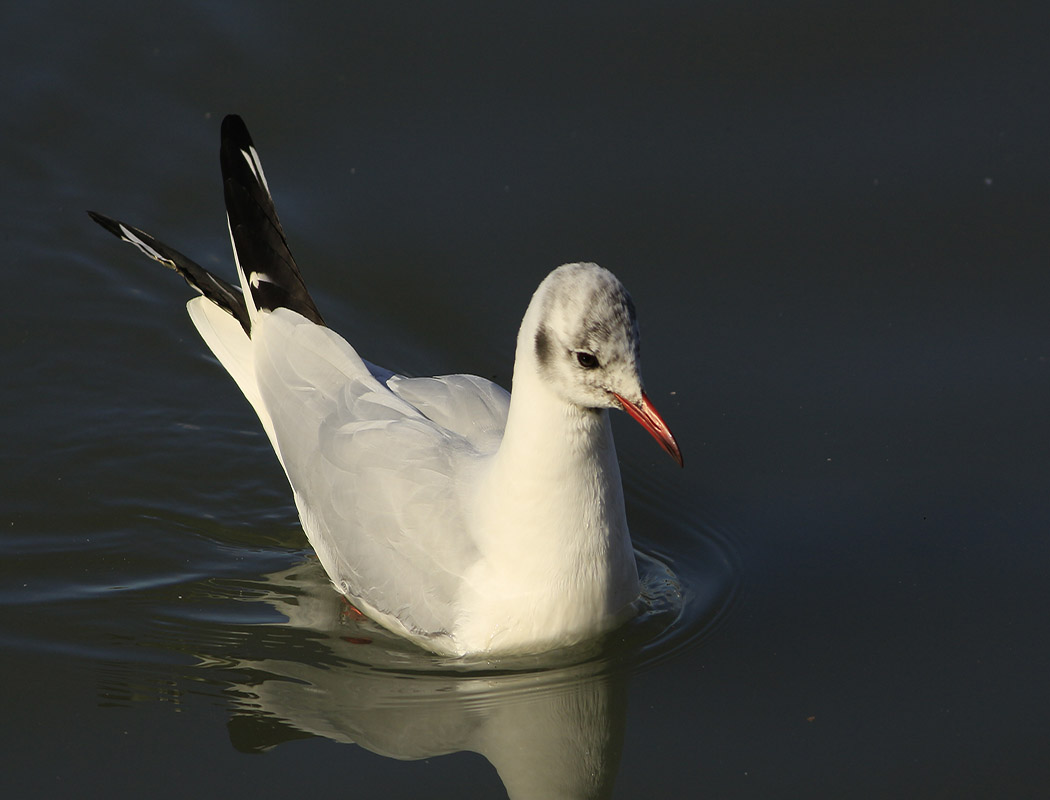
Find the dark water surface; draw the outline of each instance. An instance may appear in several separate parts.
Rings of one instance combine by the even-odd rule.
[[[767,2],[534,5],[511,12],[488,4],[55,4],[20,4],[0,12],[4,274],[2,432],[5,446],[0,515],[0,705],[5,723],[0,788],[2,797],[1040,797],[1050,791],[1047,720],[1050,427],[1050,60],[1044,4]],[[411,373],[474,372],[508,384],[516,329],[533,288],[553,266],[594,259],[622,277],[640,309],[647,389],[675,432],[687,459],[682,472],[628,419],[616,421],[630,520],[645,571],[647,612],[607,640],[515,665],[457,664],[426,655],[349,616],[311,555],[280,469],[248,406],[199,340],[182,307],[189,290],[90,223],[87,207],[126,219],[231,277],[217,160],[219,120],[240,112],[254,132],[292,247],[327,321],[374,361]]]

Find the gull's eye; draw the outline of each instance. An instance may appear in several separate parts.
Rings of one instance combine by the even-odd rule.
[[[599,366],[597,357],[592,353],[585,351],[576,351],[576,357],[579,365],[585,369],[593,369]]]

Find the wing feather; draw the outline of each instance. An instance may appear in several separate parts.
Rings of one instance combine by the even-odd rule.
[[[434,377],[409,378],[394,376],[386,382],[392,391],[438,425],[463,437],[481,452],[493,452],[502,438],[510,403],[510,394],[495,383],[473,375],[458,374]]]
[[[376,379],[351,346],[331,330],[317,325],[284,308],[258,318],[252,337],[257,386],[268,413],[307,534],[334,583],[351,598],[367,598],[370,608],[395,618],[416,635],[439,635],[453,623],[457,596],[463,576],[478,556],[467,526],[454,475],[459,473],[456,460],[477,457],[477,451],[464,436],[440,426]]]

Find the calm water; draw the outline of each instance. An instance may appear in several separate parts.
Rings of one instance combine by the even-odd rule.
[[[2,432],[6,443],[0,513],[0,695],[6,726],[0,776],[3,797],[1036,797],[1048,793],[1048,659],[1050,405],[1050,65],[1041,3],[963,12],[953,3],[752,3],[535,5],[511,14],[483,4],[407,4],[396,11],[331,4],[41,4],[0,12],[4,271]],[[645,573],[647,612],[607,640],[516,664],[460,664],[431,657],[347,617],[307,547],[280,469],[246,403],[200,342],[181,306],[191,293],[174,277],[97,229],[83,212],[90,207],[132,222],[230,276],[217,160],[219,119],[241,112],[259,145],[290,242],[326,319],[374,361],[412,373],[470,371],[508,383],[515,333],[530,293],[550,268],[570,260],[597,260],[623,278],[640,309],[648,390],[675,432],[687,459],[682,472],[628,419],[616,420],[630,517]]]

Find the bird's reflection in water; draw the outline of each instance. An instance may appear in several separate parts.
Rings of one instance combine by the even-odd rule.
[[[461,751],[479,753],[495,767],[511,798],[599,798],[611,795],[624,741],[628,677],[635,667],[652,665],[693,645],[716,626],[733,603],[738,585],[730,551],[714,536],[692,538],[696,564],[680,557],[673,566],[660,555],[637,551],[643,596],[639,615],[606,638],[555,653],[494,662],[467,662],[434,655],[356,615],[333,588],[318,561],[309,556],[292,568],[266,574],[259,567],[274,553],[244,550],[247,578],[213,578],[149,587],[137,597],[147,613],[139,629],[130,631],[124,618],[118,630],[87,626],[82,648],[95,662],[100,705],[118,707],[154,700],[180,707],[192,697],[221,697],[232,713],[229,727],[234,746],[245,751],[265,751],[289,740],[316,737],[357,745],[386,757],[418,760]],[[287,546],[282,545],[280,563],[287,564]]]
[[[626,669],[602,653],[601,644],[558,654],[559,664],[536,657],[516,662],[466,664],[429,655],[352,614],[318,568],[301,567],[271,576],[269,601],[297,630],[313,632],[309,657],[300,649],[282,648],[259,660],[239,660],[237,672],[251,677],[230,689],[237,699],[230,727],[233,744],[243,750],[267,749],[283,741],[313,735],[360,746],[383,756],[413,761],[466,750],[481,754],[495,767],[511,798],[598,798],[610,796],[623,745],[626,704]],[[316,644],[328,651],[322,658]]]

